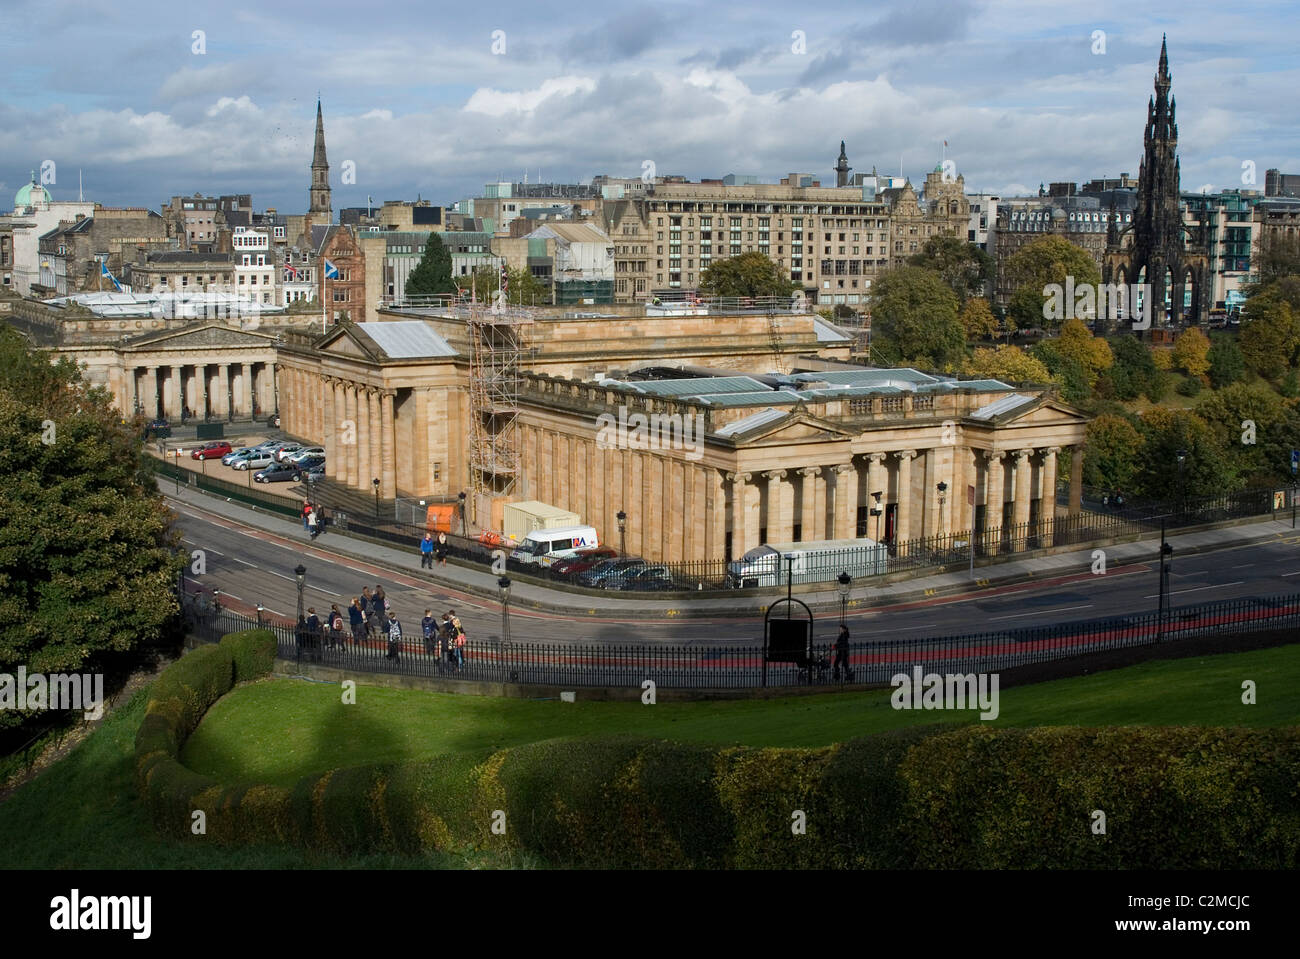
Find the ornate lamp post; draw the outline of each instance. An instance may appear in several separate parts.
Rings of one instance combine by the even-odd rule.
[[[840,626],[846,625],[847,605],[849,594],[851,588],[852,578],[846,571],[842,571],[837,578],[838,588],[841,600],[841,607]]]
[[[294,570],[297,587],[297,617],[300,624],[304,619],[304,592],[307,569],[300,563]]]
[[[380,482],[379,478],[373,478],[372,483],[375,499],[375,519],[377,523],[379,519],[379,504]]]
[[[465,490],[458,493],[458,502],[462,528],[462,537],[467,537],[466,501],[467,498]]]
[[[627,515],[621,508],[616,515],[620,537],[620,554],[626,554],[626,544],[625,540]]]
[[[502,634],[503,642],[508,643],[510,639],[509,624],[509,600],[512,583],[508,576],[502,575],[498,581],[499,594],[502,606]]]
[[[941,481],[937,484],[938,502],[938,533],[942,537],[944,529],[943,521],[944,517],[944,509],[948,487],[947,482]]]

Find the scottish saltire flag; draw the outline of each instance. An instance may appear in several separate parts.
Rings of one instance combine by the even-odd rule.
[[[339,279],[339,272],[337,267],[332,262],[325,258],[324,265],[325,274],[324,275],[326,279]]]
[[[117,291],[121,292],[122,288],[120,284],[108,269],[106,261],[101,261],[101,276],[109,279],[113,284]]]

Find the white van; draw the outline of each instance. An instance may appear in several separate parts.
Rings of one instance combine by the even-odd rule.
[[[541,529],[530,531],[512,554],[512,558],[522,563],[549,566],[556,561],[575,556],[578,551],[599,545],[597,534],[592,526],[567,526],[551,529]]]

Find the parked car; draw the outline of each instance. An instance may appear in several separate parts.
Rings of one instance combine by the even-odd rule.
[[[146,434],[151,434],[157,437],[167,438],[171,436],[171,424],[165,419],[156,419],[149,422],[145,428]]]
[[[576,556],[556,561],[551,567],[551,572],[556,575],[563,576],[575,576],[592,568],[599,563],[619,556],[618,551],[608,546],[602,546],[579,550]]]
[[[622,557],[614,559],[606,560],[578,576],[578,582],[583,585],[598,588],[602,588],[611,577],[617,577],[622,572],[634,567],[646,565],[646,561],[638,557]]]
[[[270,454],[260,451],[253,450],[242,456],[238,457],[231,462],[231,467],[237,470],[259,469],[273,465],[274,461]]]
[[[253,475],[254,482],[264,483],[296,481],[297,469],[287,464],[273,463]]]
[[[292,478],[294,482],[312,482],[325,476],[325,467],[324,463],[319,463],[305,469],[290,467],[294,470]]]
[[[293,443],[289,443],[277,450],[275,455],[277,460],[283,462],[292,454],[300,451],[305,448],[301,444]]]
[[[301,465],[304,460],[313,457],[320,457],[323,462],[325,455],[325,451],[323,447],[315,446],[302,448],[292,453],[281,457],[282,462],[286,461],[295,465]]]
[[[198,460],[204,460],[223,457],[228,453],[232,452],[232,448],[229,442],[225,441],[213,441],[205,444],[193,450],[191,454],[192,458]]]
[[[225,454],[220,458],[223,465],[230,466],[237,457],[243,456],[254,452],[253,447],[242,447]]]
[[[281,422],[280,414],[276,413],[271,416],[267,419],[267,425],[275,429],[280,428]]]
[[[602,584],[602,588],[632,591],[670,591],[688,588],[679,583],[669,567],[661,564],[631,567],[616,573],[608,578]]]

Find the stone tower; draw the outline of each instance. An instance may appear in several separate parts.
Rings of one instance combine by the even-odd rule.
[[[1144,156],[1140,169],[1135,211],[1130,225],[1122,231],[1108,229],[1108,243],[1104,273],[1106,282],[1145,283],[1149,291],[1151,339],[1165,338],[1156,332],[1182,316],[1185,289],[1190,281],[1192,291],[1190,323],[1199,324],[1206,317],[1210,292],[1208,256],[1202,246],[1188,243],[1180,203],[1180,166],[1177,154],[1176,100],[1170,94],[1172,79],[1169,71],[1166,42],[1162,39],[1154,96],[1150,98],[1144,136]],[[1164,305],[1167,293],[1170,298],[1170,317],[1166,316]]]
[[[841,148],[836,167],[834,168],[837,175],[836,182],[836,187],[844,187],[849,185],[849,173],[852,169],[848,164],[845,146],[845,142],[841,140]]]
[[[327,161],[320,99],[318,99],[314,148],[311,170],[311,184],[309,194],[309,213],[315,223],[332,223],[332,210],[329,179],[329,166]]]

